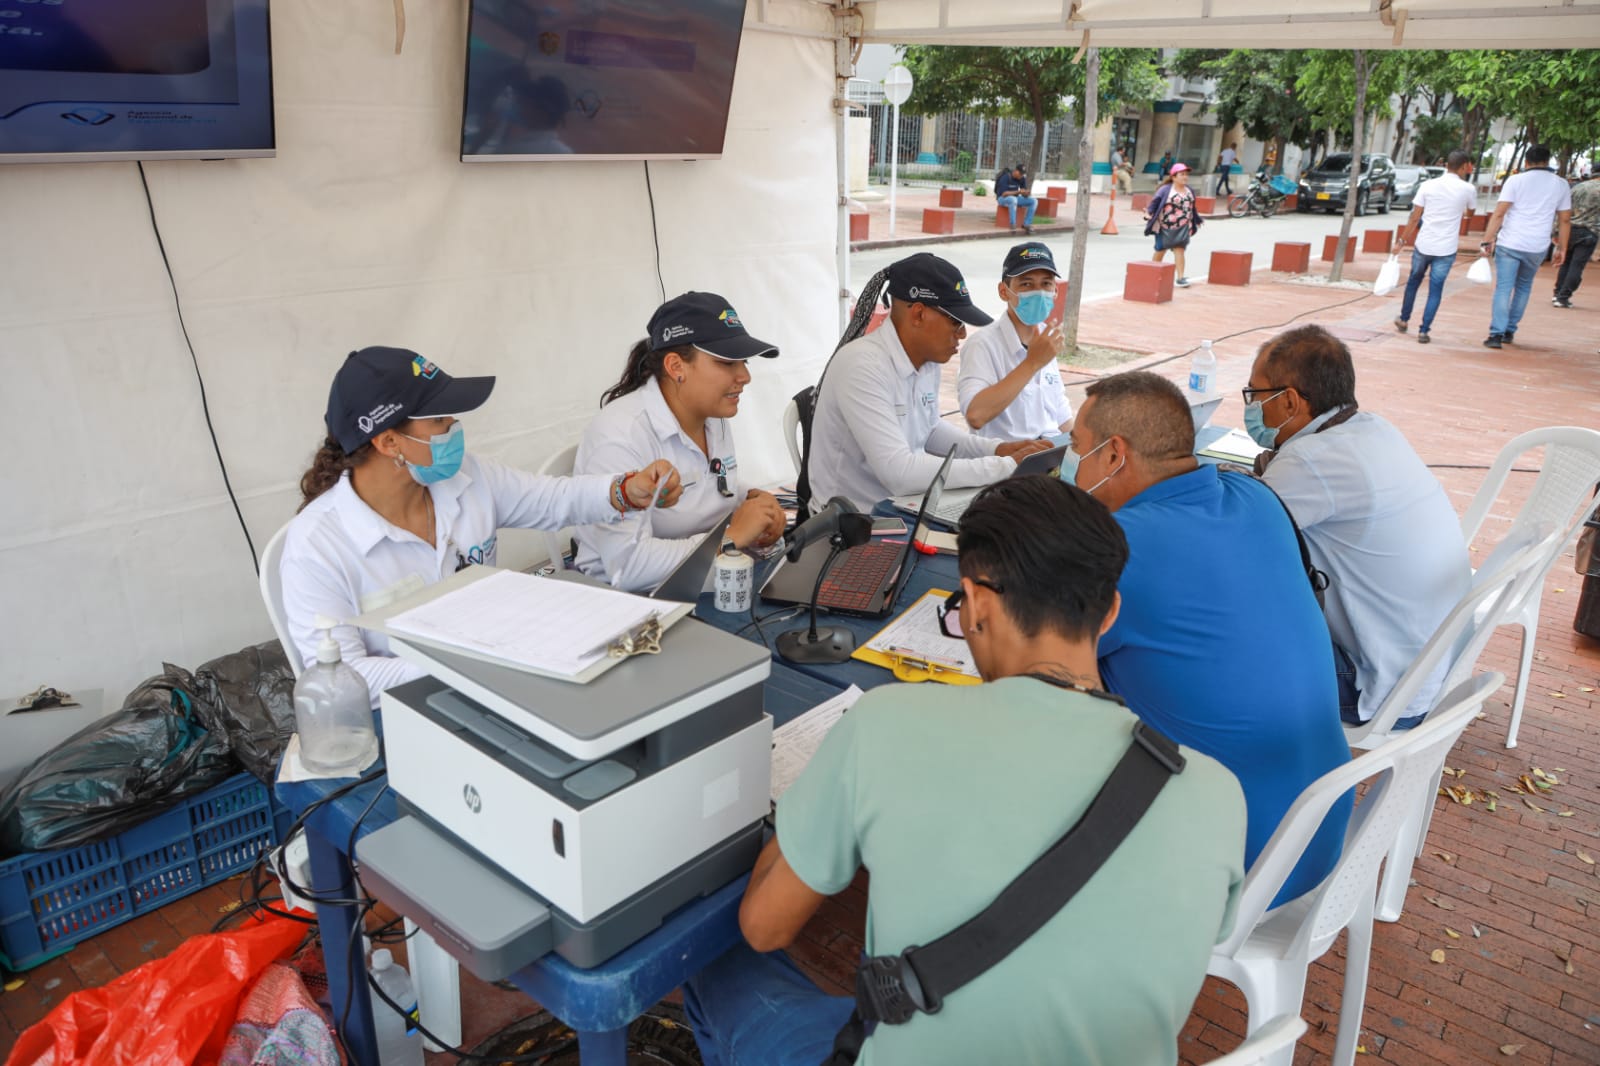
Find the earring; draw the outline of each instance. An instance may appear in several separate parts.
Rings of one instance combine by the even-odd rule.
[[[405,461],[401,455],[397,453],[393,458],[393,461],[396,469],[404,470],[406,465]]]
[[[983,632],[983,623],[979,622],[974,625],[973,630],[979,633]]]
[[[683,377],[679,377],[675,379],[677,384],[681,387],[685,383],[685,379]]]

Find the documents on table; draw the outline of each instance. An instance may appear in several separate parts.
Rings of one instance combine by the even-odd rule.
[[[853,653],[853,658],[890,669],[899,680],[915,682],[929,680],[958,685],[977,684],[982,680],[965,640],[943,636],[938,622],[937,609],[951,593],[933,588]]]
[[[461,583],[437,596],[393,614],[384,621],[384,630],[397,636],[550,677],[585,682],[621,658],[647,648],[648,641],[640,638],[656,625],[662,631],[686,613],[691,605],[669,604],[602,587],[508,571],[500,571]]]
[[[771,781],[771,799],[775,804],[799,776],[816,752],[825,736],[862,694],[862,690],[852,685],[840,694],[802,714],[797,718],[774,730]]]
[[[1222,436],[1199,451],[1199,455],[1221,460],[1250,465],[1258,454],[1266,449],[1259,445],[1245,432],[1237,428],[1231,428]]]

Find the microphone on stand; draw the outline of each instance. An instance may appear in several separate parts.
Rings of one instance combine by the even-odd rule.
[[[867,515],[861,514],[847,498],[837,495],[813,518],[798,526],[790,535],[788,561],[796,562],[807,545],[826,538],[830,546],[829,555],[818,573],[810,603],[809,628],[787,631],[777,638],[776,649],[781,657],[790,662],[811,664],[843,662],[849,658],[856,645],[855,634],[845,626],[817,627],[818,600],[823,582],[841,552],[868,543],[871,537],[872,519]]]

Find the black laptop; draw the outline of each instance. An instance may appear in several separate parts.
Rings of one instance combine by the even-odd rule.
[[[821,585],[818,607],[832,613],[868,617],[882,617],[891,611],[918,558],[911,544],[926,515],[937,508],[954,454],[954,448],[946,457],[923,497],[921,509],[903,542],[874,542],[842,552]],[[761,599],[767,603],[809,605],[819,570],[825,563],[831,550],[826,540],[809,544],[798,561],[781,566],[761,588]]]

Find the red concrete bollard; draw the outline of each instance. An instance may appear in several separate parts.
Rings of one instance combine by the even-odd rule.
[[[1137,302],[1160,303],[1172,301],[1176,268],[1174,263],[1168,262],[1135,261],[1127,264],[1123,299]]]
[[[1286,196],[1280,211],[1293,211],[1297,210],[1298,200],[1298,194],[1290,194]]]
[[[955,225],[955,212],[952,208],[941,207],[937,208],[924,208],[923,213],[921,231],[925,233],[936,234],[953,234]]]
[[[1038,200],[1035,218],[1057,219],[1057,210],[1062,201],[1046,197]]]
[[[1466,233],[1485,233],[1490,217],[1488,214],[1478,215],[1477,214],[1466,217]]]
[[[965,190],[961,189],[941,188],[939,198],[939,208],[961,208],[964,204]]]
[[[1216,198],[1208,196],[1196,196],[1195,201],[1195,211],[1203,218],[1211,215],[1216,212]]]
[[[1325,236],[1322,256],[1322,260],[1330,263],[1334,261],[1337,247],[1338,235]],[[1353,236],[1347,242],[1345,252],[1345,263],[1354,262],[1356,241]]]
[[[1311,244],[1304,242],[1275,242],[1271,269],[1278,272],[1305,273],[1309,271]]]
[[[1213,284],[1242,286],[1249,285],[1252,267],[1252,253],[1237,251],[1218,250],[1211,253],[1208,274],[1208,283]]]
[[[853,242],[867,240],[869,236],[869,227],[870,215],[866,212],[850,212],[849,217],[849,240]]]
[[[1131,209],[1137,211],[1142,211],[1146,209],[1151,201],[1153,195],[1146,193],[1134,193],[1131,198]]]
[[[1391,251],[1394,238],[1394,234],[1386,229],[1364,231],[1361,250],[1364,253],[1377,253],[1386,254]]]
[[[1066,186],[1062,185],[1052,185],[1047,187],[1045,197],[1058,202],[1064,202],[1068,194],[1068,190]]]

